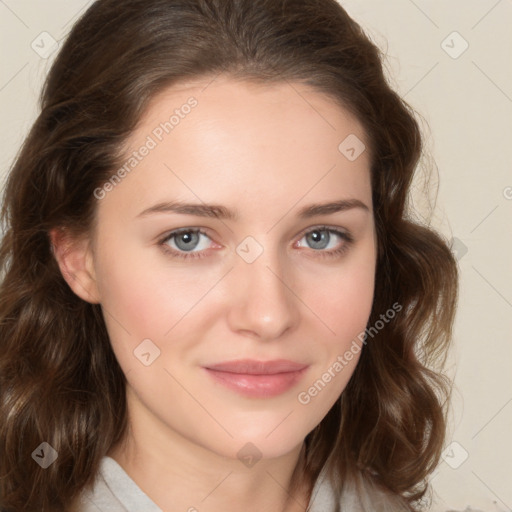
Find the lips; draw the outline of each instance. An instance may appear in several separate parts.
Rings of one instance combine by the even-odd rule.
[[[260,361],[248,359],[224,362],[203,367],[213,379],[224,386],[242,395],[255,398],[267,398],[279,395],[289,390],[297,384],[307,369],[308,365],[286,360]]]

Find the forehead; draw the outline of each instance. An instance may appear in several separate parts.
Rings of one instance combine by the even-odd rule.
[[[284,143],[293,137],[318,143],[320,137],[325,138],[325,143],[337,142],[340,137],[351,134],[357,134],[361,140],[365,140],[366,136],[359,121],[335,99],[307,85],[286,81],[274,83],[253,82],[246,80],[236,80],[222,74],[220,77],[198,79],[194,81],[173,85],[156,94],[151,100],[129,142],[154,131],[158,139],[163,124],[170,121],[172,136],[179,135],[179,130],[174,131],[185,117],[189,117],[188,124],[205,131],[209,127],[215,128],[216,135],[231,134],[243,125],[243,133],[254,135],[259,139],[272,138],[278,133],[277,129],[286,128],[275,141]],[[164,129],[164,137],[170,133]],[[229,126],[234,129],[229,133]],[[188,107],[193,102],[193,108]]]
[[[363,151],[355,161],[346,157],[344,141],[356,141],[358,151],[367,146],[365,133],[356,118],[329,97],[301,84],[286,82],[268,85],[217,77],[176,85],[163,90],[151,100],[137,127],[126,142],[125,161],[134,164],[121,182],[109,196],[109,200],[123,193],[139,206],[144,205],[150,200],[175,198],[230,203],[258,199],[261,206],[274,201],[296,202],[306,195],[312,200],[329,198],[338,199],[342,196],[368,197],[370,190],[368,151]]]

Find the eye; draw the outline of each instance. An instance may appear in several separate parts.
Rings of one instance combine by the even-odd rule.
[[[166,235],[159,243],[163,250],[172,257],[185,259],[194,258],[201,258],[208,255],[207,249],[211,247],[213,243],[210,237],[205,232],[198,228],[183,228],[174,231]],[[304,233],[294,247],[303,248],[309,248],[320,257],[333,257],[338,256],[345,252],[350,247],[353,242],[352,236],[347,232],[342,231],[338,229],[325,226],[322,226],[311,229]],[[306,247],[302,240],[306,240]]]
[[[202,257],[206,254],[202,252],[209,248],[211,241],[210,237],[205,233],[199,229],[186,228],[178,230],[172,232],[159,242],[165,251],[171,253],[173,256],[185,258],[196,257]]]
[[[298,247],[305,247],[301,240],[305,240],[308,247],[319,253],[323,256],[336,256],[346,251],[353,242],[353,238],[348,232],[344,232],[338,229],[322,226],[311,229],[304,234],[297,244]]]

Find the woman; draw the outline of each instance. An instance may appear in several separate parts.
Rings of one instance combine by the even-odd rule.
[[[0,498],[3,511],[180,510],[378,511],[418,510],[443,446],[449,384],[441,371],[451,335],[457,292],[457,266],[445,241],[430,228],[415,223],[406,207],[409,188],[421,150],[421,133],[410,109],[385,82],[378,50],[335,0],[126,0],[121,8],[112,0],[97,0],[75,25],[48,75],[41,97],[41,112],[11,170],[4,197],[2,246],[0,406]]]

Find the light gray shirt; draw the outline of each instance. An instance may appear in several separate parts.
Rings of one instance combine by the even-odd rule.
[[[163,512],[136,484],[113,458],[106,456],[101,460],[101,465],[92,490],[88,490],[82,494],[82,507],[80,512]],[[321,476],[314,487],[308,512],[336,512],[335,498],[330,485]]]

